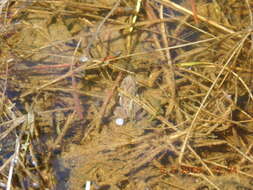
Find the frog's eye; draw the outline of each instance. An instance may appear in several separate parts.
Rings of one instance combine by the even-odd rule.
[[[115,125],[122,126],[124,123],[124,119],[122,118],[116,118],[115,123],[117,124]]]

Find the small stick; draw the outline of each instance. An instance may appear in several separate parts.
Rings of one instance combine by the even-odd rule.
[[[58,144],[61,142],[67,131],[71,125],[72,121],[73,122],[75,114],[75,112],[73,112],[67,119],[67,121],[65,123],[60,135],[58,135],[58,136],[54,142],[50,147],[50,149],[51,151],[57,148]]]
[[[120,72],[117,77],[114,84],[112,89],[107,93],[107,95],[104,100],[100,111],[99,114],[99,115],[98,121],[96,125],[98,128],[100,124],[104,114],[105,114],[106,108],[108,104],[113,96],[114,92],[119,85],[119,84],[123,77],[123,73],[121,72]]]
[[[112,14],[113,16],[113,14],[116,9],[120,4],[121,0],[118,0],[107,15],[106,16],[100,23],[97,28],[96,31],[91,38],[86,48],[85,54],[86,53],[88,56],[90,53],[89,54],[90,50],[90,49],[99,34],[101,29],[102,29],[102,27],[109,18]]]
[[[188,0],[191,5],[192,13],[193,11],[193,16],[195,23],[195,24],[199,24],[199,21],[198,20],[196,7],[195,0]]]
[[[72,73],[71,77],[72,81],[72,87],[74,91],[72,92],[73,100],[74,100],[75,110],[79,119],[82,120],[83,118],[83,112],[84,112],[83,108],[81,104],[80,98],[78,92],[75,91],[77,88],[77,83],[76,81],[74,71],[73,73],[74,61],[75,61],[74,58],[77,52],[77,50],[81,43],[81,41],[80,39],[75,49],[74,54],[70,68],[70,70]]]
[[[16,140],[15,152],[11,161],[10,166],[8,178],[7,184],[6,186],[6,190],[11,190],[11,184],[13,173],[14,168],[18,160],[19,151],[20,147],[20,139],[18,136]]]
[[[5,94],[7,89],[8,79],[8,72],[9,74],[8,66],[8,62],[6,66],[5,77],[4,85],[3,89],[2,96],[0,104],[0,110],[3,110],[3,106],[5,101]]]
[[[212,172],[209,168],[201,158],[190,145],[187,146],[189,149],[194,155],[201,163],[211,176],[214,176],[213,172]]]
[[[71,66],[73,64],[70,64],[66,63],[68,64],[63,64],[49,65],[42,65],[34,66],[30,68],[24,69],[20,69],[23,70],[30,70],[39,69],[37,70],[47,69],[62,68],[67,68]]]

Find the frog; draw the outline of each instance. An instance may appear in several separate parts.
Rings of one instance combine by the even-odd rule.
[[[130,75],[127,75],[122,81],[119,87],[118,100],[118,105],[115,107],[114,112],[114,116],[116,119],[116,124],[119,120],[121,121],[119,125],[123,125],[126,121],[133,121],[137,119],[137,114],[141,109],[141,108],[134,100],[135,97],[137,97],[137,84],[134,76]]]

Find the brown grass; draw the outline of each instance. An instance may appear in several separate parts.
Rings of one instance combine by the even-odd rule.
[[[1,156],[0,177],[0,187],[8,189],[80,189],[88,181],[93,181],[92,187],[99,189],[199,189],[203,188],[226,189],[250,188],[252,184],[253,109],[252,80],[252,2],[248,0],[242,1],[190,1],[178,3],[167,0],[134,1],[125,0],[70,1],[66,0],[46,1],[9,1],[0,2],[1,25],[0,34],[1,86],[0,113],[0,152]],[[124,115],[124,126],[118,126],[114,121]],[[132,83],[126,84],[124,79],[130,75]]]

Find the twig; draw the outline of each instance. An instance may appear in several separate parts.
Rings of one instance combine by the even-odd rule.
[[[75,91],[77,88],[77,84],[74,73],[73,72],[73,68],[75,63],[75,59],[74,58],[81,43],[81,39],[80,39],[75,49],[74,53],[72,57],[73,57],[72,62],[70,68],[70,70],[72,73],[71,77],[72,81],[72,87],[74,91],[72,93],[73,98],[74,100],[75,110],[79,119],[82,120],[83,118],[83,112],[84,112],[83,108],[81,104],[80,98],[78,92]]]
[[[227,142],[228,145],[236,151],[243,156],[243,158],[251,162],[252,164],[253,162],[253,158],[249,156],[245,153],[244,153],[236,147],[233,145]]]
[[[160,25],[160,28],[162,36],[163,43],[163,47],[169,47],[169,43],[167,37],[165,24],[163,21]],[[166,51],[166,55],[168,66],[169,64],[170,69],[173,69],[172,66],[172,61],[170,53],[170,50],[166,50],[165,53]],[[163,4],[162,6],[161,4],[159,13],[160,19],[164,19],[163,13],[164,9]],[[170,76],[173,77],[174,79],[174,76]],[[173,70],[171,70],[173,72],[174,74]]]
[[[249,153],[251,152],[253,145],[253,143],[251,143],[249,147],[248,146],[246,153],[245,151],[245,155],[251,154]],[[240,161],[239,164],[240,165],[242,165],[246,160],[244,156]]]
[[[127,36],[126,45],[127,53],[130,53],[131,52],[132,40],[132,35],[131,35],[133,31],[134,27],[132,26],[135,25],[137,18],[137,16],[140,10],[141,6],[141,4],[142,0],[137,0],[136,2],[135,11],[134,15],[131,20],[131,24],[129,30],[129,34]]]
[[[196,25],[197,24],[199,23],[197,13],[196,7],[195,0],[188,0],[191,5],[192,13],[193,11],[193,17]]]
[[[131,25],[129,32],[131,33],[133,30],[133,26],[136,22],[137,18],[137,14],[139,13],[141,6],[141,4],[142,0],[137,0],[136,6],[135,9],[135,13],[132,19],[132,24],[131,22],[132,27]]]
[[[7,122],[2,123],[4,124],[0,124],[0,127],[5,124],[7,124],[5,125],[13,123],[12,126],[9,126],[8,129],[7,129],[3,132],[1,133],[0,138],[0,142],[3,139],[12,131],[22,123],[24,123],[26,121],[27,117],[27,115],[22,115],[24,116],[21,116],[12,120],[11,120]]]
[[[8,175],[8,179],[6,187],[6,190],[11,190],[11,183],[13,174],[14,168],[18,160],[18,157],[20,145],[20,137],[17,137],[16,139],[15,152],[10,164],[9,174]]]
[[[51,151],[55,149],[61,141],[65,135],[67,131],[71,125],[72,122],[76,113],[74,111],[72,114],[68,116],[67,121],[66,121],[64,126],[62,130],[60,135],[58,135],[58,136],[54,142],[51,146],[50,149]]]
[[[6,168],[5,167],[9,166],[8,165],[12,160],[14,156],[13,154],[12,156],[7,159],[0,167],[0,172],[4,172],[2,171]],[[6,185],[6,184],[5,183],[5,185]]]
[[[213,173],[201,158],[190,145],[187,146],[189,149],[194,155],[201,163],[204,167],[205,169],[206,167],[206,169],[212,177],[213,176],[215,175]]]
[[[110,89],[108,93],[107,94],[107,95],[104,100],[102,106],[100,110],[98,119],[96,125],[96,127],[100,129],[101,120],[102,120],[104,113],[105,115],[106,108],[109,102],[113,96],[114,92],[119,85],[119,84],[123,77],[123,73],[121,72],[120,72],[117,77],[113,86],[112,89]]]
[[[153,10],[153,8],[151,6],[149,1],[144,1],[144,4],[147,16],[150,21],[157,20],[157,17]],[[159,42],[158,35],[154,33],[152,33],[152,37],[156,46],[156,49],[160,49],[162,48],[160,43]],[[157,26],[158,25],[154,25],[154,27],[152,24],[151,29],[153,28],[157,30],[159,30]],[[164,55],[163,52],[160,52],[160,55],[163,59]]]
[[[166,50],[165,53],[167,61],[167,63],[169,67],[164,67],[166,77],[170,91],[172,100],[171,105],[172,103],[172,107],[176,108],[177,118],[179,122],[179,123],[183,121],[182,117],[180,113],[179,109],[177,109],[176,91],[175,74],[174,67],[171,56],[170,50]],[[163,21],[160,25],[161,27],[161,31],[163,43],[163,47],[169,47],[169,44],[167,36],[166,31],[165,23]],[[160,7],[160,19],[164,19],[163,14],[164,14],[163,12],[164,8],[162,4]]]
[[[122,0],[118,0],[107,15],[104,18],[100,23],[97,28],[95,33],[92,36],[85,50],[86,56],[89,56],[90,54],[90,49],[93,44],[96,40],[98,35],[99,35],[100,31],[102,28],[102,27],[104,24],[113,13],[119,5],[121,1]]]
[[[2,96],[0,104],[0,110],[3,110],[3,106],[5,101],[5,94],[7,89],[8,79],[8,72],[9,74],[8,70],[9,72],[8,68],[8,64],[7,62],[5,73],[5,79],[3,89]]]
[[[62,140],[66,133],[69,128],[70,127],[76,113],[74,112],[70,115],[69,115],[65,123],[61,132],[62,133],[58,135],[56,139],[52,145],[50,145],[49,150],[50,150],[49,153],[45,159],[45,163],[48,163],[51,158],[52,155],[54,150],[56,149],[58,145]]]

